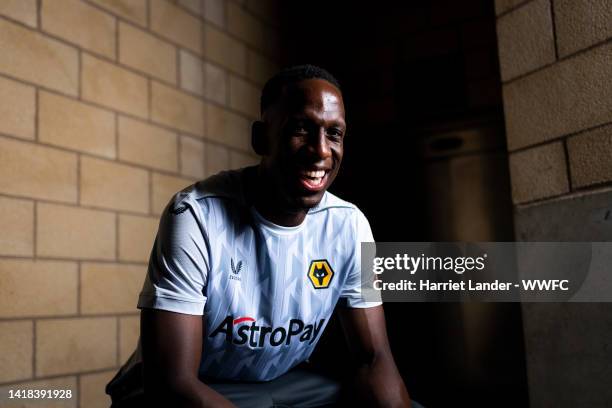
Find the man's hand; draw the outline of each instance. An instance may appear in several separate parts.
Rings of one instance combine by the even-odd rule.
[[[202,350],[203,329],[202,316],[196,316],[150,309],[142,309],[141,314],[141,339],[143,359],[144,389],[147,400],[152,402],[153,406],[190,408],[195,407],[201,408],[212,407],[229,408],[234,406],[231,402],[199,380],[198,373]]]
[[[364,405],[378,407],[395,407],[410,408],[410,398],[396,366],[390,349],[386,332],[385,320],[382,305],[370,308],[338,308],[338,313],[348,344],[358,368],[357,374],[358,390],[367,401]]]

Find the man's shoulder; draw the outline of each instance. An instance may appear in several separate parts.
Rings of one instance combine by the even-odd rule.
[[[327,191],[320,203],[309,211],[309,214],[322,214],[327,213],[331,214],[332,218],[340,218],[342,219],[349,218],[361,223],[366,217],[356,204],[352,203],[337,196]]]
[[[223,171],[191,185],[175,194],[170,203],[170,211],[183,211],[189,206],[193,206],[198,203],[203,204],[209,201],[209,199],[220,199],[224,201],[229,201],[240,205],[244,203],[244,198],[242,177],[243,169],[231,170]]]
[[[312,214],[328,211],[337,212],[346,212],[350,213],[355,212],[360,212],[359,208],[354,204],[339,197],[328,191],[324,195],[322,199],[319,204],[318,204],[308,212]]]

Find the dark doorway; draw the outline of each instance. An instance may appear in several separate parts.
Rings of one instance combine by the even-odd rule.
[[[309,63],[325,67],[342,83],[349,125],[342,172],[331,191],[358,205],[368,217],[377,241],[510,241],[514,239],[496,41],[494,8],[491,0],[441,0],[400,2],[384,1],[372,2],[311,0],[280,2],[283,38],[283,60],[286,65]],[[389,335],[396,361],[413,397],[428,407],[466,406],[475,407],[512,407],[528,405],[522,326],[519,304],[385,304]],[[339,340],[332,329],[318,354],[337,363]]]

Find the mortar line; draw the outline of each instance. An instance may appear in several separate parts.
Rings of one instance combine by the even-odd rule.
[[[77,315],[81,315],[82,314],[81,305],[81,294],[82,284],[81,280],[82,261],[80,260],[78,261],[77,262],[77,306],[76,311],[77,309]]]
[[[119,258],[119,247],[120,243],[119,242],[120,238],[119,234],[120,222],[119,220],[120,216],[117,212],[117,214],[115,214],[115,258],[118,262]]]
[[[38,241],[37,234],[38,227],[37,224],[38,220],[37,213],[37,201],[33,199],[33,251],[32,258],[35,259],[37,258],[37,239]]]
[[[121,364],[120,357],[120,318],[118,315],[116,318],[116,351],[116,364],[119,365]]]
[[[77,153],[77,156],[76,187],[77,198],[76,202],[77,206],[80,206],[81,202],[81,154]]]
[[[514,6],[509,8],[495,17],[498,19],[507,15],[521,8],[529,3],[530,3],[536,0],[526,0]]]
[[[118,64],[120,61],[120,43],[119,38],[120,32],[119,34],[120,26],[120,22],[118,18],[115,18],[115,58]]]
[[[179,132],[179,134],[177,134],[177,161],[179,175],[183,173],[182,153],[182,136]]]
[[[76,99],[82,102],[82,52],[80,49],[77,52],[77,76],[78,74],[77,83],[77,94]]]
[[[562,142],[564,152],[564,156],[566,165],[566,178],[567,176],[569,190],[571,191],[573,190],[573,186],[571,174],[570,163],[569,153],[567,143],[567,138],[564,138]]]
[[[551,21],[551,25],[553,38],[553,42],[555,55],[555,60],[556,62],[559,58],[559,53],[557,40],[556,27],[556,22],[554,6],[554,0],[550,0],[549,2]]]
[[[33,319],[32,322],[32,374],[32,378],[36,378],[36,346],[37,338],[36,323],[36,319]]]
[[[39,126],[40,96],[39,94],[40,92],[37,86],[36,86],[34,90],[35,94],[35,109],[34,116],[35,114],[34,123],[34,140],[38,142],[39,140]]]

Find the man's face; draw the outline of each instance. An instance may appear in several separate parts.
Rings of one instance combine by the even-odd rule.
[[[341,93],[334,85],[322,79],[309,79],[287,86],[278,102],[264,113],[263,119],[266,124],[266,136],[270,153],[264,157],[262,164],[267,172],[272,178],[286,206],[291,210],[302,210],[314,207],[320,202],[325,192],[337,175],[343,156],[343,144],[346,128],[344,107]]]

